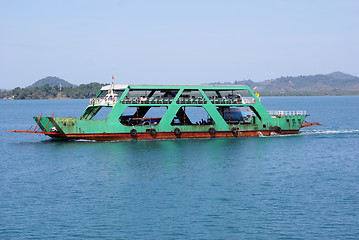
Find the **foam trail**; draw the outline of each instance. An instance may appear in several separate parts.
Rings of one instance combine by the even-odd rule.
[[[355,129],[349,130],[341,129],[343,130],[304,130],[300,131],[299,135],[309,135],[326,134],[344,134],[359,133],[359,129]]]
[[[259,137],[264,137],[264,135],[259,131],[257,132]]]
[[[71,141],[78,142],[98,142],[95,140],[81,139],[76,139]]]

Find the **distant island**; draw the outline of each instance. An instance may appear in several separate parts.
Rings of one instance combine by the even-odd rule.
[[[0,90],[0,99],[81,99],[92,98],[96,95],[100,88],[107,84],[101,84],[96,82],[88,84],[82,84],[77,86],[57,77],[53,77],[49,76],[49,77],[44,78],[37,81],[33,84],[27,87],[23,88],[18,87],[9,91]]]
[[[255,82],[251,80],[246,80],[220,83],[222,82],[208,83],[211,85],[246,85],[252,88],[254,91],[259,93],[263,96],[314,96],[335,95],[333,96],[342,95],[359,95],[359,78],[342,72],[335,72],[328,74],[321,74],[305,76],[290,77],[290,76],[273,79],[260,82]]]
[[[290,77],[290,76],[273,79],[260,82],[255,82],[251,80],[246,80],[230,82],[221,82],[207,83],[211,85],[247,85],[262,96],[323,96],[328,95],[332,96],[349,95],[359,95],[359,77],[340,72],[334,72],[329,74],[321,74],[305,76]],[[63,79],[50,76],[39,80],[27,87],[23,88],[18,87],[9,91],[5,90],[0,90],[0,99],[78,99],[93,98],[102,86],[107,85],[98,83],[82,84],[78,86],[74,85]]]

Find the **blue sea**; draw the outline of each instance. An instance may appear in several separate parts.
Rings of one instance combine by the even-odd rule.
[[[306,110],[310,115],[306,120],[320,122],[324,126],[315,126],[302,129],[299,135],[247,138],[109,142],[77,141],[72,142],[54,141],[39,134],[6,133],[6,130],[28,130],[35,127],[32,117],[41,113],[47,115],[79,117],[87,105],[89,100],[32,100],[0,101],[0,144],[1,148],[0,165],[0,239],[359,239],[359,97],[262,97],[261,101],[268,110]]]

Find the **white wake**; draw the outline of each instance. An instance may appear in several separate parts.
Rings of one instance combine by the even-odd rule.
[[[340,129],[342,130],[302,130],[298,133],[301,135],[310,135],[333,134],[346,134],[359,133],[359,129],[353,129],[349,130],[345,129]]]

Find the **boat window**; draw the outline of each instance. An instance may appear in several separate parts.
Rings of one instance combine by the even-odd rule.
[[[205,94],[211,99],[212,98],[231,98],[239,96],[246,97],[251,97],[251,95],[249,91],[247,90],[237,89],[233,89],[235,90],[204,90]]]
[[[233,90],[204,90],[205,93],[212,103],[217,105],[230,104],[251,104],[256,103],[256,101],[254,97],[252,97],[252,96],[248,90],[235,89]]]
[[[161,107],[140,106],[138,107],[127,107],[124,111],[122,115],[120,116],[119,120],[123,125],[130,126],[148,125],[153,126],[158,125],[166,111],[167,111],[167,107],[159,106]]]
[[[124,91],[125,90],[115,90],[114,89],[113,94],[111,92],[111,96],[112,94],[114,98],[115,97],[120,98],[122,94]],[[99,98],[103,98],[107,96],[109,93],[110,95],[109,91],[102,91],[99,97]]]
[[[178,91],[178,90],[169,89],[159,90],[147,90],[143,89],[145,90],[130,90],[126,96],[125,95],[124,101],[125,103],[130,102],[140,102],[145,104],[147,103],[151,103],[160,99],[173,100],[176,95]]]
[[[247,106],[240,106],[242,107],[234,106],[230,106],[232,107],[226,106],[221,106],[217,107],[217,109],[220,114],[223,118],[228,124],[255,124],[259,121],[257,115],[253,112],[251,108]]]
[[[178,104],[184,104],[182,103],[193,104],[204,104],[208,102],[204,99],[202,94],[197,90],[185,89],[182,93],[177,101]]]
[[[112,109],[112,107],[96,107],[98,108],[94,108],[93,115],[91,119],[94,120],[105,120],[111,111]]]
[[[212,125],[216,124],[214,122],[204,107],[198,106],[184,106],[179,109],[174,119],[172,120],[171,125]]]

